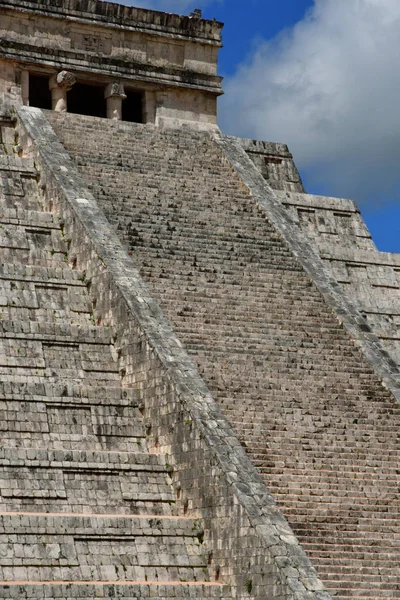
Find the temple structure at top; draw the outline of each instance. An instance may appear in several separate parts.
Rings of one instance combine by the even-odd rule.
[[[217,74],[218,51],[221,46],[222,23],[201,19],[201,10],[195,10],[189,17],[92,0],[0,0],[0,92],[9,95],[12,101],[60,112],[69,112],[112,119],[174,127],[186,126],[195,129],[205,130],[217,127],[216,114],[217,97],[222,93],[221,79]]]

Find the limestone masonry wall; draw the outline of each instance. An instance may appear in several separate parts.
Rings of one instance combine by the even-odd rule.
[[[6,96],[10,102],[18,102],[22,103],[21,96],[21,88],[20,83],[18,80],[18,76],[16,76],[15,65],[7,61],[0,59],[0,91],[1,97],[4,103]]]
[[[344,296],[295,224],[290,220],[274,194],[236,140],[191,132],[160,131],[153,128],[47,113],[62,140],[73,155],[86,180],[160,304],[246,450],[252,458],[329,589],[340,598],[357,597],[400,597],[396,552],[398,506],[396,463],[399,452],[397,434],[399,411],[399,385],[399,371],[354,306]]]

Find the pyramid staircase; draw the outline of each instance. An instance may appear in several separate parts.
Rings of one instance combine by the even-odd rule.
[[[172,486],[173,473],[164,455],[149,451],[141,406],[133,390],[122,386],[113,328],[97,325],[84,274],[76,270],[63,234],[63,225],[55,212],[46,212],[33,160],[19,156],[13,120],[2,114],[0,154],[0,375],[0,424],[2,440],[0,453],[0,598],[92,599],[97,598],[226,598],[226,587],[210,577],[202,520],[185,516]]]
[[[107,122],[85,116],[50,114],[49,118],[131,255],[165,312],[252,459],[332,595],[340,599],[400,598],[399,550],[400,540],[399,502],[400,407],[352,340],[292,253],[208,134],[160,131],[149,126]]]

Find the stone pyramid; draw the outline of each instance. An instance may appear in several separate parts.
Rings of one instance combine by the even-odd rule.
[[[221,27],[194,14],[187,18],[87,0],[0,2],[0,130],[0,328],[1,352],[0,599],[191,598],[305,600],[400,598],[399,547],[399,343],[398,324],[399,256],[378,252],[355,204],[348,200],[307,195],[287,146],[223,136],[214,123],[213,102],[220,88],[212,67]],[[104,115],[68,113],[68,105],[90,113],[70,92],[76,84],[91,100],[105,96]],[[26,105],[44,100],[48,86],[54,111]],[[118,36],[124,39],[127,60],[115,61]],[[35,57],[29,34],[33,22],[41,40]],[[143,112],[138,111],[138,90],[129,89],[141,74]],[[48,63],[62,55],[64,69],[52,74]],[[148,62],[139,63],[143,39],[148,38]],[[102,73],[96,67],[99,55],[105,58]],[[119,81],[109,79],[116,69]]]

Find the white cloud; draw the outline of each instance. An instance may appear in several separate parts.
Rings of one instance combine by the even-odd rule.
[[[235,75],[225,81],[225,95],[220,104],[220,125],[226,133],[288,143],[299,167],[309,173],[309,183],[317,185],[320,180],[326,183],[325,190],[333,194],[355,197],[359,200],[387,196],[393,192],[400,200],[400,0],[315,0],[314,6],[302,21],[276,39],[259,43],[245,64],[240,66]]]
[[[130,5],[137,7],[145,8],[167,12],[182,14],[186,14],[196,8],[202,9],[211,3],[214,0],[131,0],[123,0],[119,3]]]

